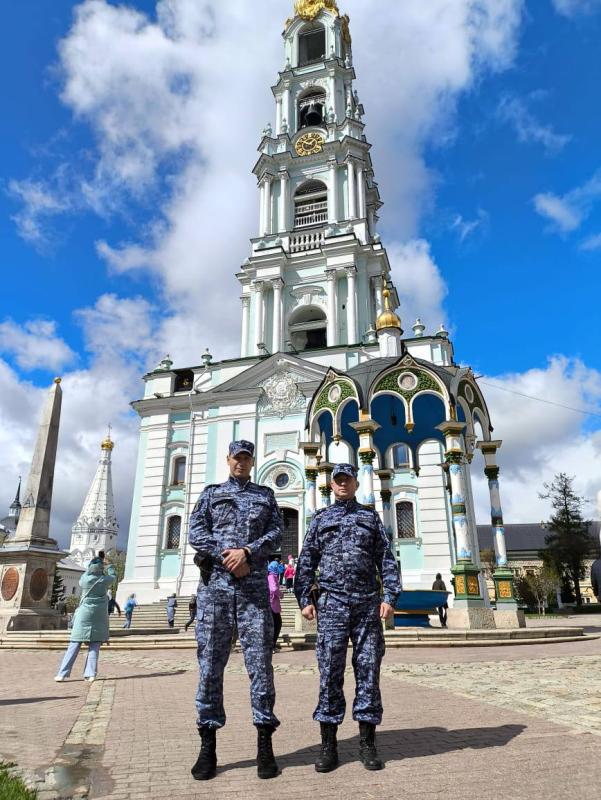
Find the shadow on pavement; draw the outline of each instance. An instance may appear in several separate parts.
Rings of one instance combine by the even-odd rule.
[[[145,678],[166,677],[176,676],[179,675],[184,674],[189,670],[182,669],[170,671],[132,675],[102,677],[97,680],[116,680],[114,681],[128,680]]]
[[[11,699],[4,699],[0,700],[0,706],[5,706],[27,704],[31,704],[49,701],[57,701],[69,699],[74,699],[78,697],[76,694],[72,696],[58,696],[38,697]]]
[[[504,746],[524,731],[527,725],[509,725],[494,727],[471,728],[450,730],[440,727],[431,727],[415,729],[385,730],[377,733],[377,745],[379,753],[386,762],[390,762],[435,755],[467,749],[481,749]],[[317,727],[315,745],[285,755],[277,750],[277,734],[274,738],[274,747],[276,758],[281,769],[313,763],[317,756],[319,743]],[[359,735],[339,741],[339,752],[341,764],[358,761]],[[235,769],[255,766],[255,760],[246,760],[228,764],[222,764],[217,768],[220,773]]]

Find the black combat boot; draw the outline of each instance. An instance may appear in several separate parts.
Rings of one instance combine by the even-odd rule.
[[[359,722],[360,732],[360,759],[363,765],[367,770],[374,771],[383,769],[384,765],[382,761],[378,756],[375,743],[376,726],[372,724],[364,722]]]
[[[339,762],[337,746],[337,725],[328,723],[321,722],[320,725],[322,745],[321,750],[315,765],[316,772],[321,773],[327,773],[334,770],[338,766]]]
[[[270,779],[279,775],[279,769],[274,756],[272,745],[272,735],[274,731],[274,727],[267,725],[257,726],[258,741],[257,754],[257,774],[260,779]]]
[[[203,726],[198,729],[202,742],[200,752],[197,760],[191,771],[194,780],[203,781],[209,780],[215,777],[217,764],[216,747],[216,729]]]

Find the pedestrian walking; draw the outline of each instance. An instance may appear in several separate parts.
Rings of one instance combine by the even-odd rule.
[[[105,564],[102,558],[97,557],[92,560],[79,582],[82,592],[79,604],[74,616],[69,645],[60,665],[55,681],[62,682],[69,678],[75,661],[83,643],[87,643],[89,648],[84,669],[84,679],[90,682],[95,680],[97,673],[99,653],[101,644],[109,640],[109,626],[107,596],[107,590],[116,578],[116,571],[112,565],[108,565],[105,574]]]
[[[320,723],[322,747],[314,768],[319,772],[329,772],[338,766],[337,728],[343,721],[346,707],[343,684],[349,638],[353,646],[352,661],[356,685],[352,718],[360,724],[360,759],[367,770],[379,770],[384,766],[376,751],[375,728],[381,723],[383,711],[379,682],[381,661],[385,650],[382,620],[392,617],[397,597],[401,590],[399,570],[383,525],[376,511],[357,502],[357,469],[351,464],[338,464],[333,469],[331,481],[336,503],[315,512],[298,561],[295,584],[295,592],[303,617],[308,620],[317,619],[318,638],[316,652],[320,676],[319,700],[313,718]],[[311,594],[318,567],[320,595],[316,606]],[[383,587],[383,599],[380,595],[378,575]]]
[[[209,780],[217,774],[216,733],[226,722],[223,700],[223,675],[229,657],[234,628],[236,624],[251,685],[251,701],[253,722],[258,731],[257,770],[259,778],[272,778],[279,774],[272,747],[272,734],[280,723],[274,713],[275,693],[272,664],[273,624],[267,579],[267,567],[270,554],[280,549],[283,523],[273,490],[250,482],[250,475],[254,465],[254,445],[246,440],[230,443],[227,459],[230,476],[224,484],[207,486],[191,514],[189,542],[201,558],[201,579],[198,590],[196,630],[200,671],[200,680],[196,699],[198,728],[202,743],[198,759],[191,772],[196,780]]]
[[[447,619],[448,603],[446,602],[441,606],[437,607],[440,623],[442,628],[447,628]],[[436,578],[432,586],[432,590],[437,591],[447,591],[446,585],[442,578],[441,573],[437,573]]]
[[[122,611],[115,598],[112,591],[109,591],[108,596],[108,613],[110,617],[116,610],[119,617],[121,617]]]
[[[176,594],[170,595],[167,601],[167,606],[166,608],[168,625],[170,628],[174,628],[175,616],[177,607],[177,603]]]
[[[273,643],[273,651],[279,650],[278,639],[282,628],[281,601],[281,590],[279,582],[279,566],[278,561],[274,561],[269,564],[268,571],[269,600],[272,613],[274,626]]]
[[[131,628],[133,613],[136,606],[138,605],[135,594],[131,594],[127,599],[124,608],[125,622],[122,627],[126,629],[130,629]]]
[[[288,562],[285,568],[284,574],[286,589],[286,593],[293,593],[294,582],[295,572],[295,567],[293,562]]]
[[[189,610],[189,620],[185,623],[184,628],[186,632],[191,624],[192,624],[196,621],[197,611],[197,599],[196,595],[192,595],[188,604]]]

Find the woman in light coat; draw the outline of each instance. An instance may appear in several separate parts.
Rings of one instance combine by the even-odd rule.
[[[116,571],[112,565],[107,566],[107,575],[104,571],[104,559],[94,558],[79,581],[82,593],[79,605],[74,616],[69,646],[65,654],[55,680],[61,682],[68,678],[83,643],[88,643],[89,649],[85,665],[84,678],[91,682],[96,678],[99,652],[101,643],[109,640],[109,622],[107,596],[107,590],[116,579]]]

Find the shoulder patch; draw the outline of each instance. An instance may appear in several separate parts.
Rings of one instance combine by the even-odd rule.
[[[321,507],[323,508],[316,509],[313,513],[312,518],[314,518],[319,515],[320,515],[329,510],[330,507]]]

